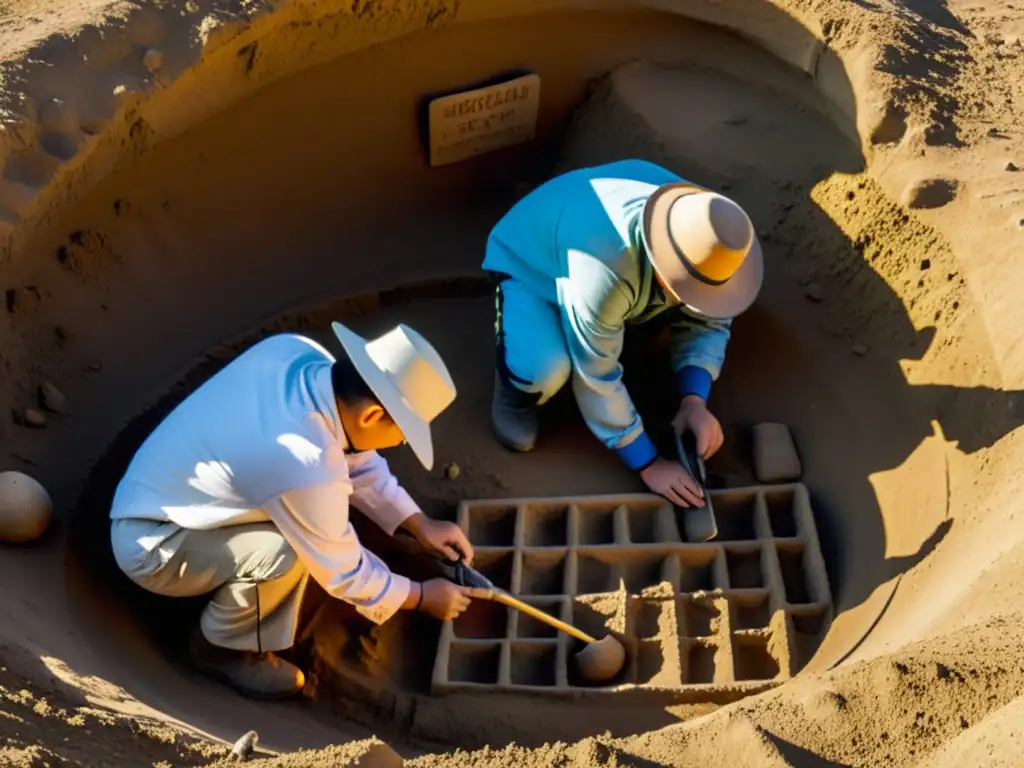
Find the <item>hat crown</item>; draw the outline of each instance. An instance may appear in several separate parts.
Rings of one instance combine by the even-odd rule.
[[[732,200],[712,192],[696,192],[681,196],[672,202],[668,212],[668,230],[671,241],[686,268],[710,284],[721,284],[727,282],[741,266],[750,248],[754,235],[752,223],[743,209]]]
[[[366,347],[367,354],[390,381],[407,407],[424,422],[431,422],[453,402],[456,396],[456,389],[445,364],[433,346],[421,334],[401,323],[390,331],[368,343]]]

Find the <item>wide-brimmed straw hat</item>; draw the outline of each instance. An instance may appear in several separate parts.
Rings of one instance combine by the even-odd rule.
[[[668,290],[677,300],[700,314],[713,319],[733,318],[749,308],[758,295],[763,279],[763,259],[761,249],[749,217],[738,204],[726,197],[689,183],[671,183],[659,187],[644,204],[642,235],[649,259]]]
[[[419,333],[402,323],[370,342],[337,322],[332,322],[332,329],[355,368],[402,432],[411,448],[426,469],[432,469],[434,457],[430,423],[455,400],[456,389],[445,364],[432,345]]]

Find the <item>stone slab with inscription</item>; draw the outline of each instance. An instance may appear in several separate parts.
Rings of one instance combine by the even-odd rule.
[[[537,74],[529,74],[494,85],[447,95],[432,100],[429,104],[429,149],[431,166],[445,165],[508,146],[532,140],[535,134],[539,103],[540,79]]]

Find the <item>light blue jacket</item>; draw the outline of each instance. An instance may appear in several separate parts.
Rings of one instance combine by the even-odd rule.
[[[693,393],[706,399],[721,370],[732,322],[698,317],[682,307],[669,305],[655,277],[640,237],[641,215],[644,203],[659,185],[684,179],[661,167],[643,160],[628,160],[572,171],[549,180],[519,201],[495,226],[489,237],[483,268],[512,277],[545,300],[561,308],[573,370],[573,387],[581,412],[593,433],[631,468],[640,469],[652,463],[658,452],[646,432],[622,380],[620,359],[626,323],[646,323],[666,312],[671,312],[669,329],[672,367],[677,377],[680,396]]]

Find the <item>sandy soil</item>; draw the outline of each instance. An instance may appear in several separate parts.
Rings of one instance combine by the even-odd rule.
[[[474,0],[0,2],[0,346],[3,467],[32,473],[52,491],[57,520],[42,541],[0,551],[0,765],[204,765],[225,758],[233,740],[255,728],[264,765],[708,765],[1011,765],[1019,762],[1024,548],[1019,481],[1024,413],[1020,247],[1024,241],[1024,143],[1021,130],[1024,3],[957,0],[647,3]],[[454,697],[446,707],[334,712],[314,696],[275,708],[244,701],[190,674],[174,661],[173,612],[137,611],[103,561],[105,498],[131,448],[162,411],[254,337],[287,328],[317,334],[335,317],[369,333],[401,318],[425,330],[451,362],[461,396],[440,427],[439,456],[462,469],[456,480],[419,472],[410,456],[396,451],[392,463],[427,509],[444,516],[460,498],[634,491],[637,482],[587,435],[569,407],[553,415],[538,453],[510,461],[489,437],[490,305],[476,270],[487,229],[517,194],[553,171],[629,155],[647,157],[738,198],[756,220],[769,264],[763,298],[736,326],[725,373],[712,398],[731,442],[708,468],[722,485],[750,483],[749,425],[765,420],[791,425],[812,496],[835,598],[836,621],[802,675],[778,688],[735,703],[624,710],[616,731],[600,735],[578,711],[548,703]],[[524,65],[539,71],[544,86],[535,142],[440,170],[425,165],[414,115],[420,96]],[[415,663],[401,664],[386,634],[368,649],[402,680],[423,683]],[[642,376],[633,383],[657,424],[672,404]],[[67,397],[67,413],[48,411],[38,394],[47,382]]]

